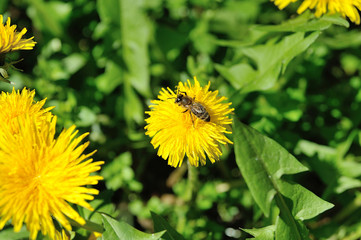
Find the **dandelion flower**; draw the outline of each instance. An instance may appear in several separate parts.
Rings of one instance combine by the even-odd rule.
[[[51,117],[50,121],[42,121],[38,127],[35,119],[26,114],[17,118],[20,127],[17,134],[13,134],[11,128],[6,125],[1,129],[0,140],[0,230],[10,220],[16,232],[20,230],[24,222],[30,232],[30,239],[35,240],[39,231],[53,239],[57,239],[59,234],[55,228],[53,221],[57,221],[65,230],[72,231],[68,218],[72,219],[82,225],[85,224],[85,220],[72,208],[70,204],[76,204],[88,209],[93,210],[87,200],[93,200],[93,195],[98,194],[98,190],[84,186],[97,184],[102,177],[90,174],[100,169],[101,161],[93,162],[90,157],[95,153],[83,154],[89,143],[80,144],[87,134],[76,137],[75,125],[64,131],[55,139],[56,117]]]
[[[49,111],[54,107],[51,107],[43,109],[46,99],[39,102],[34,102],[35,90],[31,91],[25,88],[21,91],[21,94],[19,90],[15,91],[14,87],[11,93],[3,92],[0,95],[0,135],[1,133],[1,128],[5,125],[9,126],[13,134],[17,133],[19,130],[19,125],[17,119],[20,116],[27,115],[33,118],[37,126],[41,125],[43,121],[47,121],[52,115]]]
[[[10,25],[10,18],[7,19],[6,24],[3,25],[3,17],[4,16],[0,15],[0,54],[5,53],[12,51],[19,50],[32,50],[36,43],[37,42],[33,41],[33,37],[32,37],[28,39],[22,39],[23,35],[27,32],[27,28],[23,28],[20,33],[16,31],[16,25]]]
[[[222,155],[220,144],[232,143],[224,134],[232,134],[228,127],[233,121],[226,115],[231,113],[234,109],[229,107],[232,103],[221,103],[227,98],[223,97],[218,97],[218,91],[209,91],[210,83],[202,88],[195,77],[193,86],[189,80],[184,84],[180,81],[177,88],[180,94],[186,94],[196,102],[200,103],[205,109],[209,113],[210,121],[203,120],[197,117],[189,110],[185,112],[187,109],[175,103],[177,94],[169,88],[161,90],[157,100],[151,101],[151,111],[145,112],[150,115],[145,121],[147,122],[146,129],[146,135],[152,137],[151,143],[155,149],[159,147],[158,153],[163,159],[168,160],[168,164],[174,167],[181,166],[181,165],[186,154],[191,165],[198,167],[200,161],[201,165],[206,165],[206,155],[213,164]]]
[[[315,9],[315,17],[319,17],[328,12],[332,13],[330,14],[340,13],[344,18],[347,17],[353,22],[360,25],[360,19],[359,10],[361,10],[361,0],[304,0],[296,12],[299,14],[303,13],[307,9]],[[292,2],[296,2],[298,0],[270,0],[274,1],[277,6],[281,9],[285,8],[287,6]]]

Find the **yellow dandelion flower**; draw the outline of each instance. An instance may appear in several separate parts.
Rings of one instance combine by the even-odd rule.
[[[97,189],[84,187],[88,185],[96,185],[102,177],[90,174],[100,169],[101,161],[95,162],[90,158],[94,153],[82,154],[90,142],[79,145],[87,134],[76,137],[75,125],[64,131],[55,139],[56,117],[52,117],[49,121],[42,121],[40,127],[36,125],[34,118],[25,115],[17,118],[20,127],[18,134],[13,134],[11,128],[6,126],[1,129],[0,142],[0,231],[10,219],[15,232],[20,231],[24,222],[30,232],[30,239],[35,240],[39,231],[44,235],[48,235],[51,239],[56,239],[58,235],[54,225],[55,220],[64,228],[71,232],[71,226],[67,218],[72,219],[82,225],[85,224],[85,220],[73,209],[70,203],[79,205],[88,209],[93,210],[87,200],[92,200],[94,195],[99,193]]]
[[[3,22],[3,17],[4,16],[0,15],[0,54],[2,53],[6,53],[11,51],[20,50],[32,50],[36,43],[33,39],[35,37],[32,37],[28,39],[24,39],[22,38],[27,31],[26,27],[22,29],[21,32],[17,32],[16,29],[17,25],[10,25],[10,18],[7,19],[6,24],[2,24]]]
[[[19,131],[19,125],[17,119],[18,116],[27,115],[33,118],[37,126],[41,125],[43,121],[47,121],[53,115],[49,112],[53,107],[43,109],[46,99],[38,102],[34,102],[35,90],[31,91],[25,88],[21,92],[21,94],[19,90],[15,91],[14,87],[11,93],[3,92],[0,95],[0,129],[5,125],[9,125],[13,135]]]
[[[63,228],[61,234],[59,231],[55,231],[55,238],[53,239],[58,240],[69,240],[71,239],[64,230]]]
[[[339,13],[345,18],[346,17],[356,24],[360,24],[360,19],[359,10],[361,10],[361,0],[304,0],[296,12],[299,14],[303,13],[307,9],[315,9],[315,17],[319,17],[329,12],[332,14]],[[281,10],[287,6],[292,2],[296,2],[298,0],[272,0]]]
[[[177,99],[177,94],[169,88],[161,90],[157,100],[150,101],[154,105],[150,105],[151,111],[145,112],[151,116],[146,119],[147,125],[145,126],[146,134],[152,137],[151,143],[155,149],[159,147],[158,153],[163,159],[168,160],[168,164],[174,167],[181,166],[181,165],[186,154],[191,165],[198,167],[200,161],[201,165],[206,165],[206,155],[213,164],[222,155],[220,144],[232,143],[224,134],[231,134],[231,131],[227,129],[233,121],[226,115],[231,113],[234,109],[229,107],[232,103],[221,103],[227,98],[223,97],[218,97],[218,91],[209,91],[210,83],[202,88],[195,77],[193,86],[189,80],[186,84],[179,82],[177,89],[180,95],[189,97],[192,101],[198,103],[194,107],[201,112],[195,115],[188,109],[175,103],[175,99]],[[205,109],[200,109],[199,103]],[[209,114],[210,120],[207,115],[205,111]]]

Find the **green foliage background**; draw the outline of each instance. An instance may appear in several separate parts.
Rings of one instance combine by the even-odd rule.
[[[69,1],[21,0],[5,1],[0,2],[0,12],[20,28],[28,28],[27,37],[34,36],[37,44],[34,50],[12,53],[11,59],[25,58],[15,66],[24,72],[9,72],[16,89],[25,87],[36,90],[38,99],[47,98],[47,106],[57,106],[52,112],[58,116],[58,126],[68,127],[74,123],[83,132],[90,132],[91,145],[88,150],[98,149],[94,159],[106,161],[100,174],[106,179],[97,187],[102,191],[91,204],[98,210],[122,222],[116,228],[112,218],[78,209],[87,220],[103,225],[107,229],[129,229],[128,224],[146,233],[159,232],[157,236],[143,235],[134,229],[129,232],[140,239],[212,239],[245,239],[254,236],[259,239],[359,239],[361,235],[361,197],[360,130],[361,76],[361,35],[359,27],[337,16],[325,16],[316,20],[309,11],[300,16],[296,16],[297,3],[281,11],[267,0],[151,0],[73,0]],[[176,169],[169,167],[165,161],[159,158],[144,134],[144,112],[163,86],[173,88],[180,81],[186,81],[195,75],[203,85],[210,81],[212,89],[229,98],[235,110],[233,139],[235,146],[224,147],[222,161],[197,169],[199,182],[191,186],[187,179],[186,165]],[[268,167],[259,169],[266,178],[254,179],[259,172],[246,174],[257,168],[253,159],[259,157]],[[0,235],[9,239],[22,239],[26,231],[13,235],[10,225]],[[91,232],[75,227],[75,239],[87,239]],[[189,187],[197,189],[197,195],[193,200],[189,199]],[[275,185],[270,186],[261,184],[269,175]],[[114,239],[116,235],[108,230],[103,239]],[[0,89],[10,91],[12,86],[1,82]],[[262,135],[238,122],[240,121],[259,131]],[[282,215],[283,211],[290,211],[288,218]],[[294,221],[293,229],[288,221]]]

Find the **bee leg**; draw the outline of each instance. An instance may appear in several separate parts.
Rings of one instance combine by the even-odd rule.
[[[186,97],[187,95],[187,93],[182,91],[178,91],[181,93],[185,95]]]
[[[181,113],[184,113],[186,112],[190,109],[186,109],[186,110]]]
[[[192,122],[193,128],[194,126],[194,122],[191,111],[190,112],[189,111]]]

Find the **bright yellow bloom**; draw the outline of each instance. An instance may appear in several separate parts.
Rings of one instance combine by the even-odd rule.
[[[70,236],[68,236],[64,230],[63,228],[61,234],[59,231],[55,231],[55,238],[53,239],[58,240],[69,240],[71,239]]]
[[[31,91],[25,88],[21,92],[21,94],[19,90],[15,91],[14,87],[12,93],[2,92],[0,96],[0,130],[4,125],[8,125],[14,134],[19,131],[19,125],[17,117],[21,116],[26,115],[33,118],[37,126],[41,125],[43,121],[47,121],[53,115],[49,112],[53,107],[46,108],[44,109],[42,108],[45,103],[46,99],[39,102],[34,102],[35,90]]]
[[[4,16],[0,15],[0,54],[2,53],[6,53],[11,51],[20,50],[31,50],[35,46],[36,42],[32,40],[35,37],[32,37],[28,39],[22,39],[23,35],[27,32],[27,28],[23,28],[20,32],[15,31],[15,30],[17,26],[15,25],[11,25],[10,27],[10,18],[8,18],[5,25],[1,24],[3,23],[3,17]]]
[[[177,94],[169,88],[161,90],[157,100],[150,101],[154,104],[150,106],[151,111],[145,112],[151,116],[145,120],[148,125],[144,128],[147,130],[146,134],[153,138],[151,142],[155,149],[159,147],[158,153],[163,159],[168,160],[168,164],[174,167],[181,166],[181,165],[186,154],[191,165],[198,167],[200,161],[201,165],[206,165],[206,155],[213,164],[222,155],[220,144],[232,143],[225,135],[225,133],[230,134],[229,126],[233,121],[226,115],[231,113],[234,109],[229,107],[232,103],[221,103],[227,98],[223,97],[217,97],[219,91],[209,91],[210,83],[202,88],[195,77],[193,86],[189,80],[185,85],[180,81],[177,88],[179,93],[184,95],[186,93],[188,97],[193,98],[204,107],[209,114],[210,118],[209,122],[203,120],[190,113],[190,111],[185,112],[186,108],[178,105],[175,101]]]
[[[38,122],[26,113],[18,117],[19,130],[15,135],[10,125],[5,125],[1,128],[0,141],[0,230],[10,219],[15,231],[19,231],[24,222],[30,232],[30,239],[35,240],[39,231],[46,235],[55,240],[60,233],[56,231],[53,218],[64,228],[71,232],[71,226],[67,218],[72,219],[80,224],[85,224],[85,220],[71,207],[70,203],[79,205],[88,209],[93,210],[87,200],[92,200],[94,194],[98,194],[98,190],[84,186],[97,184],[102,177],[90,174],[100,169],[101,161],[93,162],[90,157],[95,153],[83,154],[90,142],[79,145],[87,134],[76,137],[75,125],[64,131],[55,139],[56,123],[56,117],[51,117],[46,121]]]
[[[332,14],[336,13],[340,13],[343,17],[347,17],[353,22],[360,25],[360,19],[359,10],[361,10],[361,0],[304,0],[296,12],[299,14],[303,13],[307,9],[315,9],[315,17],[319,17],[328,12]],[[292,2],[296,2],[298,0],[270,0],[274,1],[277,6],[281,9],[285,8],[287,6]]]

